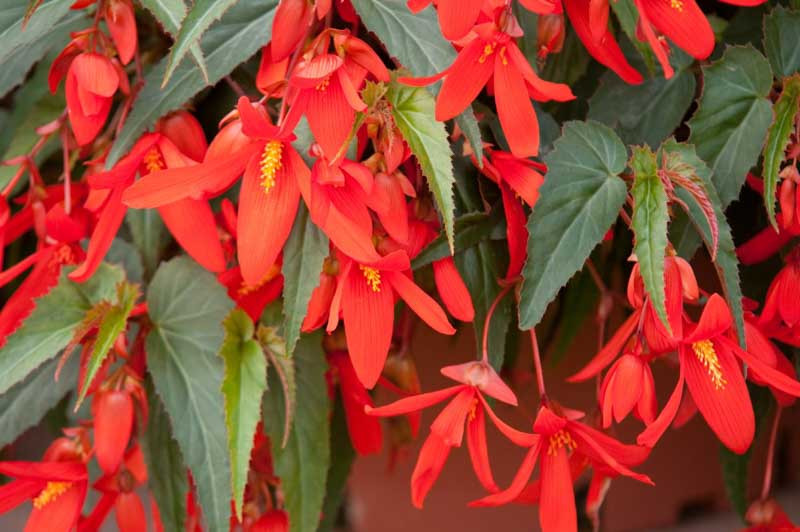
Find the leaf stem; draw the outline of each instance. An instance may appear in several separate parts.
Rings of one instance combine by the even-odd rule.
[[[510,283],[503,287],[487,311],[482,334],[482,361],[488,363],[488,344],[489,328],[492,317],[498,305],[503,298],[510,290],[515,285]]]

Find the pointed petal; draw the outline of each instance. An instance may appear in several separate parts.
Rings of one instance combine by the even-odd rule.
[[[274,186],[267,192],[262,185],[258,157],[252,157],[244,173],[239,199],[239,212],[237,224],[237,254],[240,264],[243,278],[247,284],[256,285],[262,280],[276,260],[291,230],[299,203],[300,193],[296,179],[288,162],[289,158],[283,155],[281,168],[276,172]]]
[[[452,257],[446,257],[432,263],[434,278],[439,293],[445,306],[452,316],[461,321],[470,322],[474,319],[474,309],[470,294],[461,276],[456,267]]]
[[[476,476],[485,490],[496,493],[499,489],[494,480],[489,459],[487,442],[486,437],[486,427],[484,410],[481,406],[474,409],[474,415],[468,419],[467,428],[467,441],[470,458]]]
[[[748,352],[743,350],[734,342],[726,338],[721,338],[719,341],[739,357],[770,386],[795,397],[800,397],[800,382],[775,368],[770,367],[757,357]]]
[[[365,407],[365,412],[372,416],[387,417],[401,415],[421,410],[443,401],[453,396],[467,388],[463,385],[457,385],[437,391],[419,394],[404,398],[382,407]]]
[[[541,465],[541,491],[539,515],[539,520],[543,531],[548,532],[552,531],[565,532],[577,531],[577,518],[572,480],[567,453],[565,447],[559,447],[554,453],[542,452]]]
[[[77,282],[84,282],[93,274],[104,258],[124,218],[127,208],[122,202],[124,186],[117,186],[112,192],[104,207],[89,243],[85,261],[76,269],[69,274],[69,278]]]
[[[418,508],[422,508],[425,498],[435,482],[442,470],[449,454],[451,447],[447,445],[435,434],[431,433],[426,440],[421,449],[411,480],[411,495],[414,506]]]
[[[366,388],[371,389],[377,381],[382,371],[391,342],[394,318],[394,298],[389,283],[382,283],[376,291],[372,289],[360,269],[353,268],[344,280],[344,287],[342,295],[342,308],[345,325],[345,332],[348,349],[357,375]]]
[[[686,337],[684,342],[689,343],[705,340],[723,334],[731,328],[733,321],[729,308],[723,297],[718,294],[714,293],[709,298],[704,308],[697,326]]]
[[[681,363],[679,377],[676,386],[663,409],[653,423],[649,424],[646,428],[637,438],[637,444],[652,448],[671,424],[675,417],[681,402],[684,384],[684,367]]]
[[[447,445],[452,446],[459,447],[462,443],[465,425],[466,421],[471,409],[477,404],[476,394],[474,388],[470,387],[465,387],[448,403],[435,419],[431,426],[431,433],[439,436]]]
[[[33,507],[23,532],[68,532],[74,527],[78,520],[87,490],[86,480],[74,484],[50,503],[38,509]]]
[[[354,449],[361,455],[373,454],[381,451],[383,438],[382,427],[379,419],[366,413],[365,406],[372,407],[372,399],[357,377],[349,357],[346,353],[335,353],[330,358],[331,362],[336,366],[338,373],[341,393],[344,406],[348,431]]]
[[[103,471],[108,474],[112,474],[116,471],[124,456],[132,430],[134,417],[134,409],[133,400],[129,393],[122,391],[110,391],[104,393],[96,394],[93,402],[94,434],[95,452],[98,463]]]
[[[736,453],[742,454],[750,447],[755,431],[754,415],[749,395],[740,368],[731,352],[715,341],[714,348],[725,384],[717,388],[707,369],[689,347],[680,349],[680,364],[685,367],[686,383],[696,405],[708,424],[723,444]]]
[[[518,157],[534,156],[538,154],[539,142],[539,125],[522,76],[516,68],[506,60],[497,57],[494,62],[494,89],[497,112],[502,128],[513,154]]]
[[[657,29],[671,40],[679,47],[697,59],[704,59],[710,55],[714,46],[714,36],[709,22],[694,0],[683,0],[676,2],[669,0],[638,0],[639,7],[645,11],[647,18]]]
[[[439,305],[426,293],[404,274],[400,272],[384,271],[382,273],[395,291],[419,317],[435,330],[443,334],[454,334],[455,330],[449,322],[446,315]]]
[[[216,223],[210,206],[206,200],[197,200],[187,198],[159,208],[159,213],[168,229],[185,251],[201,265],[212,272],[220,272],[225,269],[226,263],[223,250],[219,238]]]
[[[653,483],[648,476],[634,472],[618,461],[610,454],[592,437],[600,432],[571,421],[569,425],[571,433],[577,442],[579,450],[588,456],[606,464],[618,473],[635,479],[648,484],[653,485]]]
[[[581,370],[567,379],[568,382],[579,382],[592,377],[597,374],[610,363],[622,349],[625,343],[637,327],[639,319],[639,313],[635,312],[629,316],[626,320],[617,330],[610,340],[592,360]]]
[[[355,111],[347,101],[338,77],[332,76],[326,89],[304,89],[310,93],[305,114],[315,139],[321,146],[325,156],[332,159],[337,155],[348,137],[355,121]]]
[[[147,530],[147,526],[144,508],[138,494],[134,492],[128,493],[120,493],[115,502],[115,512],[116,522],[120,532],[139,532]]]
[[[121,61],[123,65],[127,65],[132,59],[136,49],[137,43],[137,29],[134,14],[134,10],[132,4],[126,0],[114,0],[106,3],[105,19]]]
[[[479,94],[491,76],[494,64],[491,57],[480,61],[486,43],[480,39],[475,39],[469,44],[463,48],[450,68],[439,93],[436,103],[436,120],[443,121],[455,117],[463,111]]]
[[[472,507],[498,506],[510,503],[516,499],[526,486],[532,474],[541,450],[541,445],[539,440],[535,445],[530,448],[526,454],[522,462],[509,487],[504,490],[484,497],[468,504]]]
[[[241,96],[237,103],[237,108],[242,126],[242,132],[251,138],[272,139],[276,137],[278,132],[278,128],[271,124],[264,108],[260,104],[251,102],[246,96]]]
[[[455,41],[466,35],[472,28],[477,20],[483,4],[483,0],[439,0],[437,7],[439,22],[442,32],[445,38],[451,41]]]
[[[478,395],[489,417],[501,433],[513,443],[521,447],[529,447],[534,445],[540,440],[540,436],[533,434],[520,431],[507,424],[498,417],[483,396]]]
[[[529,206],[533,207],[537,201],[540,187],[544,182],[544,176],[540,173],[527,165],[523,164],[514,158],[507,155],[495,152],[492,158],[492,162],[499,172],[502,178]]]

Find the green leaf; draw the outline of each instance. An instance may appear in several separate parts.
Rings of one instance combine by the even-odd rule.
[[[498,207],[492,209],[491,213],[477,212],[466,213],[456,218],[454,223],[455,241],[455,249],[456,253],[464,250],[492,237],[495,232],[502,226],[504,219],[502,208]],[[445,235],[440,234],[437,238],[430,242],[412,261],[412,269],[416,270],[440,259],[450,256],[449,246]]]
[[[0,65],[4,65],[5,61],[21,48],[35,46],[39,41],[48,39],[53,26],[68,14],[70,3],[59,0],[45,0],[24,25],[27,7],[25,2],[6,1],[0,9],[0,50]]]
[[[54,24],[47,33],[47,38],[42,38],[28,45],[18,47],[6,55],[0,63],[0,97],[4,96],[12,89],[23,82],[31,68],[35,63],[43,58],[50,50],[54,54],[62,49],[69,42],[71,32],[84,28],[88,23],[84,12],[71,12]],[[51,62],[49,58],[43,61],[48,67]]]
[[[497,281],[503,275],[498,266],[498,256],[502,256],[492,241],[482,241],[477,245],[469,248],[455,256],[456,265],[470,293],[475,311],[474,327],[477,352],[481,354],[485,319],[489,309],[501,290]],[[487,342],[489,363],[499,372],[505,359],[508,329],[512,319],[513,296],[508,293],[498,305],[490,322]]]
[[[128,209],[125,220],[130,232],[135,246],[141,255],[145,273],[148,278],[154,274],[162,256],[170,243],[171,237],[159,214],[157,209]]]
[[[152,382],[148,379],[147,384],[148,409],[149,413],[146,429],[140,440],[148,471],[148,487],[158,508],[160,517],[166,531],[171,532],[181,532],[185,531],[186,499],[189,488],[186,469],[177,443],[173,437],[169,419],[162,403],[153,388]]]
[[[588,119],[596,120],[614,128],[626,144],[646,143],[654,149],[677,128],[693,99],[696,84],[694,76],[688,70],[679,70],[670,80],[660,76],[647,79],[639,85],[628,84],[611,71],[604,74],[599,87],[589,101]]]
[[[424,77],[431,76],[448,68],[456,58],[456,53],[451,45],[441,34],[435,9],[429,7],[415,14],[408,9],[405,0],[352,0],[353,6],[368,29],[377,35],[390,55],[398,60],[402,65],[411,70],[414,76]],[[483,146],[473,110],[469,107],[456,118],[456,122],[473,147]],[[476,148],[475,152],[480,164],[482,164],[482,150]],[[438,94],[438,86],[432,89],[433,95]]]
[[[764,151],[763,173],[764,189],[763,197],[770,221],[777,232],[778,226],[775,217],[775,197],[781,164],[784,160],[791,133],[794,131],[795,118],[798,114],[798,105],[800,101],[800,73],[784,80],[783,90],[780,97],[773,107],[774,120],[769,129]]]
[[[776,78],[787,77],[792,75],[800,70],[800,11],[787,9],[778,4],[769,14],[764,17],[764,48]]]
[[[276,393],[277,375],[270,374],[271,393],[265,394],[263,407],[264,425],[271,439],[275,474],[281,478],[281,486],[290,520],[291,532],[316,532],[325,495],[326,481],[330,464],[330,437],[329,416],[331,408],[325,376],[327,365],[321,345],[322,337],[320,333],[302,336],[295,349],[294,358],[297,370],[297,414],[294,419],[293,428],[286,446],[281,448],[281,433],[285,408],[282,394]]]
[[[129,282],[141,284],[143,279],[143,269],[141,256],[138,250],[134,245],[119,237],[112,240],[112,244],[104,259],[107,263],[118,266],[123,269]]]
[[[672,137],[662,145],[661,156],[670,155],[678,158],[694,171],[694,179],[699,179],[705,183],[706,191],[717,219],[719,232],[715,266],[733,315],[740,344],[745,347],[745,337],[741,289],[738,268],[738,261],[730,228],[721,205],[720,199],[713,185],[710,168],[699,158],[693,145],[677,143]],[[675,187],[677,197],[689,207],[688,217],[698,234],[700,234],[710,253],[713,253],[713,237],[711,228],[701,207],[692,194],[682,187]],[[676,248],[679,254],[688,259],[694,252],[694,248],[688,249]]]
[[[627,154],[624,145],[610,128],[595,122],[567,122],[561,137],[555,142],[553,150],[543,158],[548,168],[547,178],[540,189],[540,197],[527,225],[530,237],[528,243],[528,257],[524,268],[519,313],[520,329],[530,329],[540,321],[548,305],[555,297],[561,287],[581,268],[591,252],[617,217],[626,197],[627,189],[624,181],[618,176],[625,168]]]
[[[704,77],[703,92],[698,102],[698,110],[688,123],[691,129],[689,142],[695,145],[698,156],[709,165],[713,173],[712,181],[719,195],[724,210],[738,195],[747,173],[757,160],[772,118],[771,105],[767,97],[772,85],[772,75],[769,64],[763,56],[751,46],[741,47],[729,47],[721,59],[703,68]]]
[[[174,38],[178,33],[187,11],[184,0],[140,0],[141,5],[149,10],[168,34]],[[198,43],[193,43],[189,48],[189,52],[200,70],[205,80],[208,82],[208,74],[201,48]]]
[[[148,368],[156,389],[172,422],[173,431],[187,466],[191,469],[207,526],[211,530],[227,530],[229,525],[231,490],[231,474],[225,432],[224,399],[220,391],[224,370],[222,361],[217,355],[224,336],[223,321],[233,307],[233,303],[213,275],[186,257],[179,257],[160,265],[147,292],[148,309],[153,325],[146,342]]]
[[[221,389],[225,399],[225,411],[231,467],[234,506],[238,520],[242,520],[242,505],[256,429],[260,416],[262,396],[267,386],[267,368],[265,356],[258,342],[253,339],[254,325],[247,313],[237,308],[232,311],[224,321],[225,337],[220,352],[225,364],[225,374]]]
[[[82,322],[86,314],[96,303],[113,298],[115,287],[123,278],[123,272],[118,268],[103,264],[87,282],[80,284],[68,280],[63,272],[57,285],[48,293],[37,299],[35,309],[19,328],[9,338],[0,351],[0,393],[4,393],[42,364],[53,358],[68,345],[73,336],[73,332]]]
[[[667,195],[658,173],[658,166],[655,153],[647,147],[634,148],[630,164],[634,174],[634,181],[631,193],[634,201],[632,220],[632,227],[634,234],[634,248],[644,285],[657,314],[669,332],[670,326],[667,316],[665,302],[664,260],[667,244],[667,226],[669,219],[667,208]]]
[[[166,86],[178,65],[189,50],[196,47],[203,33],[231,7],[236,4],[237,0],[197,0],[181,23],[180,28],[169,56],[162,86]],[[208,79],[208,73],[205,71],[205,78]],[[197,64],[202,68],[203,62]]]
[[[110,168],[126,153],[143,131],[152,126],[160,117],[180,107],[209,84],[214,84],[255,53],[270,39],[272,22],[277,0],[239,0],[225,15],[204,34],[200,44],[205,53],[208,76],[207,81],[197,65],[185,62],[175,68],[169,82],[162,89],[161,84],[169,59],[163,59],[145,77],[145,86],[138,96],[129,115],[106,160],[106,166]]]
[[[101,367],[118,336],[125,330],[128,318],[140,294],[139,287],[128,283],[120,283],[117,288],[117,303],[102,315],[89,359],[86,366],[85,375],[82,386],[76,402],[75,411],[77,411],[85,397],[90,385],[93,381],[97,372]]]
[[[291,232],[284,248],[282,270],[284,281],[283,297],[284,331],[286,338],[286,350],[291,355],[299,338],[301,325],[306,315],[309,300],[315,287],[319,284],[323,263],[329,252],[328,237],[311,221],[307,208],[301,203]]]
[[[257,336],[262,349],[266,352],[270,362],[275,370],[283,392],[283,402],[284,408],[283,417],[284,423],[281,440],[282,448],[287,445],[297,405],[297,388],[295,367],[293,357],[288,353],[286,343],[275,327],[259,325]]]
[[[23,380],[12,387],[0,396],[0,447],[4,447],[14,441],[27,429],[34,426],[73,389],[78,376],[79,362],[79,357],[70,357],[65,363],[61,370],[58,381],[54,381],[54,375],[59,361],[55,359],[48,362],[36,369]]]
[[[392,114],[397,125],[413,154],[417,157],[430,189],[433,194],[442,218],[451,254],[454,252],[454,216],[455,206],[453,198],[453,186],[455,181],[452,163],[452,153],[444,125],[435,119],[435,103],[429,92],[423,88],[416,88],[401,85],[395,82],[389,86],[387,97],[392,106]]]

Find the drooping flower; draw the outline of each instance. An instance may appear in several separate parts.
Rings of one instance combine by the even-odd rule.
[[[314,22],[314,14],[319,19],[324,18],[332,7],[332,0],[281,0],[276,11],[273,21],[271,48],[272,59],[276,62],[286,59],[299,46],[310,25]]]
[[[437,0],[436,7],[440,26],[443,36],[449,40],[454,41],[463,37],[472,29],[479,17],[485,0]],[[408,7],[414,14],[418,13],[431,4],[432,0],[407,0]]]
[[[603,427],[607,428],[611,425],[612,417],[619,424],[632,410],[646,424],[652,423],[656,417],[657,409],[654,380],[650,366],[641,356],[633,353],[626,353],[613,364],[603,379],[598,398],[602,413]]]
[[[470,362],[465,364],[443,367],[441,373],[461,384],[440,390],[404,398],[385,406],[376,408],[365,408],[368,414],[382,417],[402,415],[429,407],[446,400],[452,399],[432,423],[430,433],[422,447],[411,480],[412,503],[421,509],[425,498],[441,472],[452,448],[461,446],[465,431],[471,460],[476,475],[484,487],[490,491],[498,490],[490,468],[485,430],[485,416],[487,412],[495,423],[501,425],[504,432],[524,441],[533,435],[527,435],[508,427],[494,415],[483,394],[513,406],[518,403],[514,394],[491,367],[485,362]]]
[[[245,97],[241,97],[237,106],[240,121],[230,123],[222,130],[210,147],[202,164],[190,167],[163,170],[144,177],[126,190],[122,200],[129,206],[137,208],[159,207],[187,197],[202,198],[217,195],[232,185],[239,176],[243,174],[237,221],[237,253],[243,278],[248,285],[258,285],[275,262],[291,230],[301,195],[310,198],[310,171],[291,144],[294,136],[271,124],[263,107],[254,105]],[[263,230],[265,221],[269,221],[270,227],[268,231]]]
[[[72,130],[79,145],[83,146],[92,142],[103,127],[110,111],[113,97],[121,85],[120,76],[111,59],[98,53],[90,52],[77,54],[72,60],[66,73],[65,92],[68,115]]]
[[[742,349],[728,337],[733,321],[730,311],[723,298],[715,293],[707,301],[697,325],[687,324],[678,349],[679,367],[680,371],[677,385],[662,411],[637,439],[639,443],[652,448],[676,416],[680,405],[685,381],[692,399],[710,427],[725,446],[737,453],[744,453],[750,446],[755,430],[753,409],[738,359],[747,364],[749,369],[757,373],[758,377],[769,386],[796,397],[800,395],[800,383],[770,366],[759,358]]]
[[[328,359],[338,378],[339,388],[343,403],[348,431],[354,449],[361,455],[366,455],[380,452],[383,441],[383,432],[380,422],[375,418],[365,413],[365,407],[374,407],[371,397],[359,380],[347,353],[341,351],[329,352]]]
[[[487,496],[470,504],[473,506],[497,506],[514,501],[525,490],[538,460],[540,467],[540,478],[537,486],[539,506],[539,522],[544,532],[577,530],[577,517],[569,455],[585,457],[595,468],[613,475],[624,475],[648,484],[653,482],[645,475],[636,473],[628,467],[641,463],[649,452],[641,447],[622,444],[608,436],[575,420],[583,415],[572,411],[560,416],[547,405],[540,408],[533,426],[533,434],[525,441],[515,442],[529,449],[516,475],[507,489]]]
[[[465,44],[452,65],[437,75],[426,78],[400,78],[401,83],[423,86],[444,78],[436,103],[436,120],[443,121],[453,118],[462,112],[479,94],[485,85],[492,79],[498,117],[513,154],[522,157],[537,155],[539,146],[539,130],[538,121],[531,100],[544,101],[567,101],[575,98],[567,85],[542,80],[534,71],[518,47],[514,39],[522,34],[511,15],[501,8],[497,21],[481,24],[475,27],[472,39]]]
[[[359,263],[342,254],[338,255],[339,271],[336,291],[332,298],[327,329],[330,333],[338,326],[340,310],[344,321],[348,349],[359,380],[368,388],[372,388],[378,380],[390,346],[393,328],[395,294],[404,300],[409,307],[429,325],[442,334],[453,334],[455,330],[448,321],[444,312],[435,301],[415,284],[408,274],[410,267],[408,256],[405,252],[399,250],[370,263]]]

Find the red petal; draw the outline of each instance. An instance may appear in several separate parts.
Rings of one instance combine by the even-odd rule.
[[[681,363],[679,377],[676,386],[664,408],[658,416],[637,438],[637,443],[652,448],[670,425],[674,419],[680,405],[683,392],[684,382],[684,367]]]
[[[439,0],[437,7],[439,21],[443,36],[452,42],[465,36],[471,30],[478,18],[483,4],[483,0]]]
[[[115,502],[115,506],[116,522],[120,532],[140,532],[147,529],[145,514],[143,505],[139,497],[136,493],[120,493]]]
[[[411,480],[411,490],[412,502],[416,508],[422,508],[425,497],[432,487],[442,470],[449,454],[451,447],[447,445],[435,434],[431,433],[426,440],[421,449]]]
[[[92,409],[94,416],[94,433],[95,451],[98,463],[103,471],[108,474],[114,473],[123,459],[133,427],[134,409],[133,400],[128,392],[118,391],[110,391],[97,394]]]
[[[521,447],[529,447],[537,444],[540,439],[540,435],[522,432],[508,425],[499,418],[494,412],[491,407],[481,394],[479,397],[490,418],[501,433],[513,443]]]
[[[645,475],[634,472],[618,461],[600,444],[596,440],[594,436],[600,432],[572,421],[569,425],[571,432],[578,444],[580,451],[598,462],[605,464],[618,473],[635,479],[653,486],[653,482]],[[640,448],[634,447],[632,450],[635,457]],[[617,451],[619,452],[621,446],[618,446]]]
[[[533,472],[541,450],[540,439],[536,444],[527,452],[522,462],[509,487],[502,491],[486,496],[481,499],[472,502],[468,505],[472,507],[497,506],[507,504],[515,500],[524,489]]]
[[[359,454],[364,455],[380,452],[382,445],[382,426],[378,419],[365,413],[365,406],[372,406],[372,400],[364,387],[358,379],[347,353],[336,353],[330,356],[331,361],[337,368],[349,435],[354,448]]]
[[[278,128],[271,124],[264,108],[259,104],[251,102],[246,96],[241,96],[237,103],[237,108],[241,121],[243,133],[251,138],[272,139],[276,137],[278,132]]]
[[[714,34],[704,14],[693,0],[682,0],[676,3],[672,0],[638,0],[640,9],[644,9],[648,20],[662,33],[671,40],[679,47],[697,59],[704,59],[710,55],[714,47]],[[672,7],[680,4],[680,8]]]
[[[712,338],[720,335],[729,330],[732,325],[733,320],[728,306],[723,297],[718,294],[714,293],[709,298],[704,308],[697,326],[685,337],[684,342],[691,343]]]
[[[4,514],[20,505],[39,494],[46,485],[47,480],[12,480],[0,487],[0,514]]]
[[[494,152],[492,155],[492,162],[501,175],[502,180],[506,182],[529,206],[533,207],[538,199],[539,188],[544,183],[544,176],[534,169],[513,157],[502,152]]]
[[[355,111],[350,105],[345,96],[338,78],[334,76],[329,79],[328,87],[324,90],[310,89],[304,89],[310,93],[305,113],[311,130],[315,139],[321,146],[324,154],[331,159],[338,154],[349,135],[355,120]]]
[[[726,382],[723,387],[717,388],[707,370],[690,348],[686,347],[680,349],[680,364],[685,367],[686,383],[694,401],[708,424],[725,446],[737,453],[742,454],[749,448],[753,438],[755,429],[754,416],[750,399],[740,368],[730,351],[715,341],[714,346],[722,375]]]
[[[471,409],[477,404],[475,388],[471,387],[465,387],[448,403],[435,419],[431,426],[431,433],[439,436],[447,445],[459,447],[462,443],[465,425],[466,421]]]
[[[721,338],[720,341],[726,348],[730,349],[749,366],[757,373],[759,377],[772,387],[796,397],[800,397],[800,382],[782,372],[767,365],[762,360],[743,350],[735,343],[725,338]]]
[[[188,198],[159,208],[159,213],[169,230],[186,252],[200,264],[207,269],[213,272],[220,272],[225,269],[226,263],[223,250],[219,238],[214,216],[210,206],[206,200],[196,200]]]
[[[440,390],[411,396],[404,398],[382,407],[365,407],[365,411],[370,415],[382,417],[388,417],[406,414],[424,409],[443,401],[457,394],[467,387],[463,385],[457,385]]]
[[[394,318],[394,297],[389,283],[384,281],[376,292],[372,289],[360,269],[353,268],[344,280],[344,288],[342,296],[342,308],[345,325],[345,332],[348,349],[357,375],[366,388],[371,389],[377,381],[382,371],[391,341]]]
[[[564,0],[564,6],[575,31],[589,53],[599,62],[611,69],[625,81],[632,84],[638,84],[642,82],[642,76],[627,61],[612,33],[607,30],[604,36],[598,40],[593,37],[589,21],[589,6],[587,0]]]
[[[119,77],[110,60],[105,56],[95,53],[84,53],[77,56],[73,61],[70,67],[70,72],[74,73],[79,86],[83,89],[89,92],[102,97],[109,98],[114,95],[119,86]]]
[[[74,134],[77,141],[80,146],[86,145],[93,141],[102,128],[104,124],[111,107],[111,99],[106,99],[101,108],[97,113],[91,116],[87,116],[83,111],[79,98],[79,90],[78,83],[72,67],[67,74],[65,95],[70,123]]]
[[[239,209],[237,225],[237,254],[245,282],[250,285],[259,284],[276,260],[291,230],[299,203],[300,192],[285,145],[281,160],[281,166],[276,172],[274,178],[275,184],[267,193],[261,183],[262,178],[259,157],[252,157],[245,171],[239,196]],[[265,224],[270,228],[265,231]]]
[[[506,232],[509,254],[509,264],[506,275],[507,280],[517,277],[520,273],[527,257],[527,253],[528,233],[526,225],[527,222],[525,212],[521,204],[514,196],[509,187],[504,184],[500,184],[504,211],[506,218]]]
[[[577,531],[577,519],[572,481],[567,453],[565,447],[559,447],[554,454],[547,452],[542,452],[541,466],[541,491],[539,515],[540,525],[544,531],[555,531],[564,532]]]
[[[121,61],[124,65],[128,64],[133,57],[137,46],[137,30],[132,3],[126,0],[112,0],[106,6],[105,19]]]
[[[122,202],[124,186],[117,186],[112,192],[100,216],[89,243],[85,261],[76,269],[69,274],[69,278],[77,282],[84,282],[93,274],[105,256],[124,218],[127,208]]]
[[[359,262],[369,264],[379,261],[380,257],[374,247],[371,231],[367,232],[365,228],[355,223],[336,208],[332,206],[328,209],[327,219],[320,225],[337,248],[349,257]]]
[[[300,43],[306,30],[313,20],[313,10],[306,0],[281,0],[273,19],[271,48],[273,61],[280,61],[289,56]]]
[[[622,349],[625,343],[634,331],[638,325],[640,314],[636,312],[629,316],[626,320],[617,330],[609,341],[595,357],[581,370],[567,379],[570,382],[579,382],[592,377],[598,373],[610,363]]]
[[[482,406],[475,408],[474,416],[469,419],[467,425],[467,438],[468,448],[473,469],[478,479],[486,490],[492,492],[497,492],[499,489],[494,480],[490,465],[486,435],[486,427],[484,410]]]
[[[446,315],[439,305],[426,293],[404,274],[399,272],[383,271],[382,274],[390,282],[392,287],[395,291],[419,317],[435,330],[443,334],[454,334],[455,330],[449,322]]]
[[[488,43],[480,39],[476,39],[463,48],[452,65],[448,70],[436,102],[436,119],[442,121],[450,119],[461,113],[479,94],[491,76],[493,69],[493,62],[490,57],[480,61],[484,48]]]
[[[539,125],[523,79],[518,70],[513,65],[503,64],[508,62],[505,58],[497,57],[495,61],[494,76],[494,89],[497,112],[501,124],[512,153],[518,157],[534,156],[538,154],[539,140]]]
[[[448,311],[457,319],[466,322],[471,322],[474,318],[474,309],[470,294],[461,276],[456,267],[452,257],[446,257],[443,259],[433,262],[433,267],[434,277],[438,292]]]
[[[87,483],[83,481],[74,484],[55,499],[41,508],[33,508],[26,524],[24,532],[69,532],[77,523],[86,494]]]

